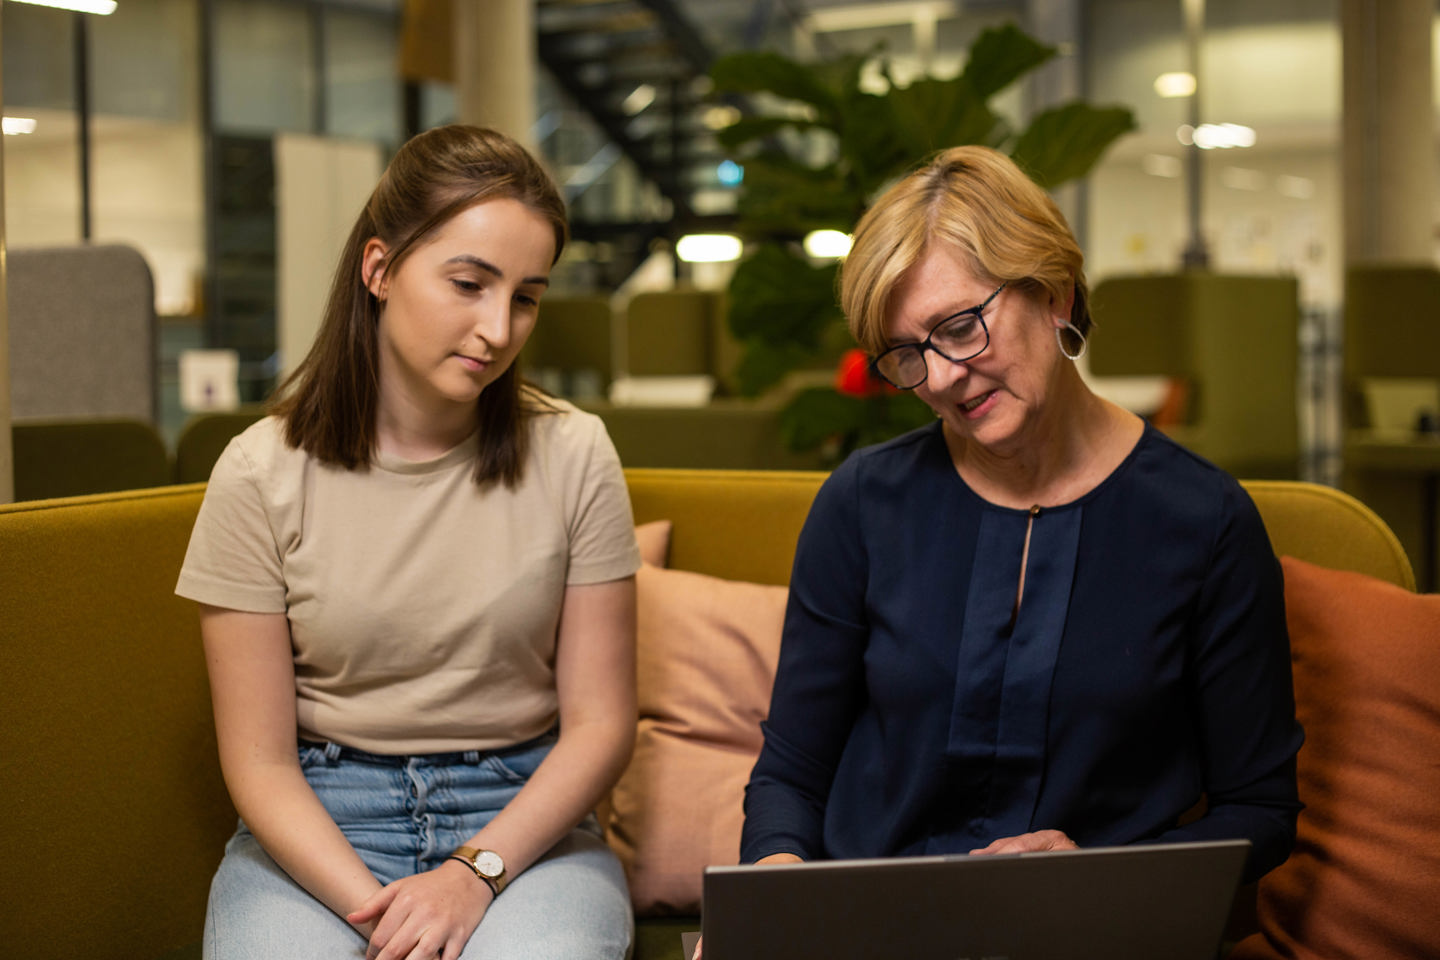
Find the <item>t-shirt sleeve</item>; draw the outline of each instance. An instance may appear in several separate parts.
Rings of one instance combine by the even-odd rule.
[[[569,413],[575,422],[572,470],[565,486],[566,512],[570,550],[566,584],[575,585],[605,582],[631,576],[639,569],[640,560],[628,490],[618,455],[599,417],[582,413]]]
[[[192,534],[176,588],[178,595],[214,606],[256,613],[285,613],[288,607],[280,550],[262,498],[258,473],[239,436],[231,440],[213,470]]]

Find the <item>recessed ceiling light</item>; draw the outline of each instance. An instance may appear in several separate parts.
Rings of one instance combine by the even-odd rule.
[[[1154,82],[1154,89],[1159,96],[1167,98],[1175,98],[1192,96],[1196,89],[1196,79],[1193,74],[1186,72],[1170,72],[1159,75]]]
[[[676,254],[684,262],[724,262],[738,260],[742,251],[742,242],[738,236],[724,234],[689,234],[681,237],[676,244]]]

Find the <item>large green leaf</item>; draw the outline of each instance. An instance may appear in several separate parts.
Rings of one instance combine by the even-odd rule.
[[[809,350],[795,344],[776,345],[756,339],[743,343],[743,352],[734,372],[735,387],[742,396],[754,396],[779,383],[787,373],[804,363],[810,356]]]
[[[912,82],[908,87],[892,89],[885,98],[893,120],[888,134],[908,156],[908,163],[913,164],[939,150],[957,145],[989,142],[1000,120],[963,77],[948,80],[926,78]]]
[[[841,314],[835,300],[836,264],[814,267],[781,244],[767,243],[738,265],[729,287],[729,320],[733,335],[742,341],[757,339],[773,344],[797,344],[810,353],[819,348],[824,330]]]
[[[797,451],[814,450],[839,438],[840,445],[847,449],[852,446],[866,414],[866,399],[841,394],[830,388],[816,387],[799,392],[781,413],[780,426],[783,438],[790,449]]]
[[[840,146],[842,156],[851,174],[849,185],[858,207],[862,208],[868,199],[882,183],[908,167],[915,158],[906,143],[897,136],[892,111],[886,98],[871,94],[859,93],[844,102],[841,115]]]
[[[801,130],[811,129],[817,125],[813,121],[783,116],[762,116],[760,117],[744,117],[729,126],[718,131],[716,135],[721,146],[732,151],[755,140],[767,138],[787,128]]]
[[[1073,101],[1037,115],[1015,143],[1011,153],[1016,162],[1041,185],[1049,188],[1086,175],[1104,152],[1116,139],[1135,128],[1134,116],[1128,109],[1117,107],[1094,107],[1080,101]]]
[[[866,413],[856,438],[856,446],[864,446],[881,442],[933,422],[936,414],[912,392],[906,392],[869,398]]]
[[[835,460],[841,459],[854,449],[887,440],[934,421],[934,412],[911,393],[857,397],[839,393],[829,387],[816,387],[799,392],[781,413],[780,423],[782,436],[791,450],[804,451],[833,446]]]
[[[778,153],[768,152],[745,160],[745,187],[737,201],[740,229],[750,235],[799,238],[812,229],[829,228],[849,230],[858,216],[864,200],[847,181],[837,166],[810,168]]]
[[[814,106],[825,116],[833,115],[836,107],[835,91],[812,65],[802,64],[778,53],[767,51],[749,51],[729,54],[718,58],[711,67],[710,74],[717,91],[743,93],[766,92],[785,99],[795,100]]]
[[[1056,48],[1041,43],[1026,34],[1011,22],[999,27],[989,28],[980,35],[971,47],[962,78],[983,102],[1025,74],[1045,63],[1057,54]]]

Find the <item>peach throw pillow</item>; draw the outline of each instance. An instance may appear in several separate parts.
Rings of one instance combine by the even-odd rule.
[[[703,867],[738,862],[744,787],[761,746],[760,722],[766,717],[778,654],[787,590],[782,587],[732,581],[645,564],[637,575],[639,720],[635,754],[602,815],[607,839],[625,867],[635,909],[638,915],[699,914]]]
[[[1285,556],[1283,564],[1298,716],[1307,734],[1298,758],[1299,795],[1307,808],[1300,814],[1297,846],[1288,861],[1261,880],[1258,897],[1260,932],[1244,940],[1230,960],[1440,957],[1440,595],[1419,595],[1356,573],[1333,571]]]

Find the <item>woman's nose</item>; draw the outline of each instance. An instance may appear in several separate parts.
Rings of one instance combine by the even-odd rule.
[[[958,380],[968,375],[968,364],[964,362],[954,362],[943,356],[934,349],[924,351],[924,358],[926,366],[926,380],[923,386],[933,391],[942,391]]]
[[[476,335],[494,349],[504,349],[511,340],[511,319],[509,298],[496,298],[492,300],[488,298],[477,307],[478,312],[473,329]]]

